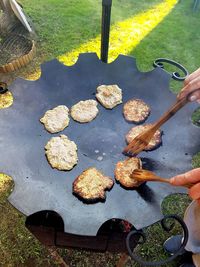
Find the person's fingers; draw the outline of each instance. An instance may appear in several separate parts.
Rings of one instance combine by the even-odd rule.
[[[174,185],[184,185],[190,183],[195,183],[193,184],[200,182],[200,168],[195,168],[197,169],[194,169],[190,171],[183,174],[181,174],[171,178],[170,181],[171,184]]]
[[[196,200],[200,199],[200,183],[198,183],[196,184],[189,189],[189,194],[192,199]]]
[[[198,101],[196,102],[200,103],[200,90],[197,91],[191,94],[191,96],[189,96],[189,100],[193,102],[194,101]]]
[[[189,90],[194,90],[200,88],[200,75],[190,81],[182,88],[181,92]]]
[[[184,79],[184,84],[185,86],[194,79],[198,77],[199,75],[200,77],[200,68],[198,69],[191,74],[187,76],[185,80]]]
[[[197,98],[194,99],[194,96],[192,101],[198,100],[199,98],[200,82],[200,76],[198,76],[198,77],[194,79],[190,82],[183,88],[182,89],[178,95],[177,94],[177,98],[179,98],[179,99],[183,97],[185,97],[192,93],[193,92],[195,93]]]

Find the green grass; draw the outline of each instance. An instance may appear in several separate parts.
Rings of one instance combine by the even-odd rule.
[[[24,6],[24,8],[31,18],[35,26],[40,44],[39,49],[39,54],[42,54],[44,59],[51,59],[75,48],[81,44],[97,36],[101,30],[101,1],[83,0],[70,0],[66,1],[58,0],[48,0],[42,1],[36,0],[32,1],[28,0],[22,0],[20,1]],[[162,2],[161,0],[142,1],[141,0],[139,6],[136,0],[130,1],[114,0],[112,8],[112,24],[125,19],[145,9],[149,8],[154,4]]]
[[[198,32],[199,26],[200,28],[199,12],[193,13],[191,7],[191,1],[186,0],[184,1],[180,1],[168,16],[146,37],[135,50],[130,53],[137,58],[138,65],[141,70],[149,70],[154,59],[161,57],[168,58],[176,61],[180,63],[187,68],[190,73],[195,70],[200,66],[199,50],[200,36]],[[174,82],[170,84],[176,93],[181,86],[182,86],[182,82]],[[172,68],[168,68],[171,70],[177,70]]]
[[[196,154],[193,158],[192,164],[193,168],[200,168],[200,152]]]
[[[193,114],[192,115],[192,119],[193,123],[197,126],[200,126],[200,108],[197,108]]]
[[[20,0],[35,26],[38,37],[37,57],[27,68],[16,74],[19,75],[28,75],[33,72],[36,67],[44,61],[52,59],[68,51],[69,52],[82,44],[95,37],[100,33],[101,17],[101,1],[83,0],[45,0],[41,1],[37,0]],[[180,2],[164,20],[145,37],[142,41],[130,54],[136,57],[138,66],[143,72],[152,69],[152,62],[159,57],[166,57],[177,61],[182,64],[191,72],[200,66],[199,47],[200,40],[199,29],[200,27],[199,12],[195,13],[192,12],[190,0],[185,0]],[[50,259],[48,251],[25,229],[24,225],[25,217],[18,213],[6,200],[12,187],[12,182],[4,177],[0,175],[0,213],[1,217],[0,230],[0,266],[17,267],[25,266],[29,267],[36,266],[55,266]],[[108,253],[103,254],[72,250],[58,250],[70,266],[82,267],[103,266],[114,266],[120,255]],[[112,24],[128,18],[157,4],[163,2],[160,0],[143,0],[139,1],[135,0],[113,0],[112,17]],[[158,256],[158,249],[161,253],[162,247],[161,243],[170,235],[164,233],[158,225],[154,225],[147,232],[150,238],[148,243],[142,248],[141,253],[158,260],[165,256],[163,252]],[[183,216],[186,207],[190,201],[187,196],[176,195],[166,198],[162,206],[164,214],[177,213]],[[193,167],[200,167],[200,153],[193,158]],[[174,92],[178,91],[182,84],[179,82],[172,82],[171,86]],[[200,109],[193,114],[193,121],[197,123],[200,118]],[[138,267],[138,264],[129,261],[126,266]],[[177,266],[177,262],[167,266]],[[173,70],[170,66],[168,70]],[[175,232],[179,229],[175,227]]]
[[[12,190],[13,184],[12,180],[9,177],[0,175],[0,212],[1,216],[0,227],[1,231],[0,238],[0,252],[1,250],[0,259],[0,266],[6,266],[11,267],[20,266],[24,267],[29,266],[54,266],[52,261],[51,263],[49,256],[46,250],[30,233],[24,226],[25,221],[25,217],[12,207],[7,200],[7,198]]]
[[[145,234],[146,234],[147,240],[143,246],[135,249],[145,260],[152,261],[158,261],[163,260],[169,257],[165,252],[163,248],[163,244],[166,239],[173,235],[182,233],[180,226],[177,222],[172,230],[168,232],[164,231],[160,224],[156,223],[144,230]],[[162,204],[162,210],[165,215],[175,214],[183,217],[185,209],[191,201],[187,195],[183,194],[175,194],[165,198]],[[179,256],[176,260],[171,263],[167,264],[163,266],[170,267],[177,267],[180,260]],[[139,267],[140,265],[136,263],[129,262],[127,266],[134,267]],[[175,221],[170,221],[173,222]]]

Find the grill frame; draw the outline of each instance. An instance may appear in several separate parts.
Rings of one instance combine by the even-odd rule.
[[[0,115],[3,140],[0,145],[3,157],[0,171],[12,175],[15,182],[15,187],[9,199],[13,205],[27,216],[42,210],[53,210],[62,216],[65,224],[65,232],[76,234],[94,236],[102,224],[109,219],[116,218],[127,220],[138,229],[142,228],[163,218],[160,208],[161,203],[165,196],[177,192],[182,193],[186,190],[156,183],[150,183],[135,190],[126,190],[116,183],[112,190],[108,192],[105,203],[101,203],[86,205],[71,194],[71,186],[74,178],[90,165],[95,166],[100,169],[107,175],[113,176],[114,163],[126,157],[121,152],[125,144],[124,135],[132,125],[125,121],[121,113],[122,104],[111,111],[100,107],[100,114],[94,121],[88,124],[81,125],[71,121],[72,129],[70,130],[71,125],[62,132],[67,135],[78,144],[80,161],[72,171],[66,173],[51,169],[44,155],[44,147],[46,143],[52,136],[45,131],[39,120],[46,110],[60,104],[67,104],[69,106],[83,99],[94,98],[95,87],[93,83],[94,77],[98,76],[96,84],[103,83],[111,84],[116,83],[127,90],[128,96],[124,90],[124,102],[133,96],[137,97],[142,93],[142,99],[147,100],[149,95],[153,94],[151,106],[153,111],[146,123],[153,121],[175,100],[175,95],[169,91],[170,75],[159,68],[146,73],[139,72],[136,66],[135,59],[127,56],[119,56],[117,60],[110,64],[103,63],[93,54],[82,54],[76,64],[71,67],[67,67],[54,60],[43,65],[41,78],[37,81],[25,81],[21,79],[17,79],[10,88],[14,95],[14,104],[8,109],[2,110]],[[145,168],[155,171],[161,176],[166,177],[185,171],[190,168],[192,154],[198,153],[198,128],[188,121],[189,115],[192,111],[195,104],[190,104],[183,108],[164,128],[164,145],[156,150],[148,153],[144,152],[141,155]],[[97,133],[103,126],[105,137],[112,136],[112,138],[100,143],[99,149],[102,153],[106,147],[110,148],[115,141],[119,147],[113,152],[106,151],[107,157],[102,163],[96,160],[97,156],[94,152],[96,143]],[[74,84],[79,88],[84,88],[77,78],[86,77],[85,85],[89,84],[88,91],[81,91],[78,96],[75,87],[70,100],[66,96]],[[183,140],[179,140],[174,143],[170,139],[176,126],[177,119],[185,131],[179,130]],[[70,196],[69,206],[79,207],[72,217],[65,208],[66,203],[59,195]],[[162,95],[167,100],[158,107],[152,103],[161,101]],[[144,206],[144,214],[140,216],[136,210]],[[82,209],[86,212],[84,222],[81,215],[77,216]],[[73,138],[72,130],[76,129],[77,135]],[[92,224],[86,228],[83,224],[88,225],[88,217]],[[77,218],[80,218],[81,224],[75,225]],[[131,202],[135,203],[134,207],[129,208]],[[120,203],[117,199],[124,199],[124,203]],[[191,137],[191,145],[188,140],[183,139]],[[178,146],[177,154],[172,152]],[[30,116],[35,124],[30,124]],[[100,213],[96,217],[96,207]],[[86,131],[90,133],[85,139]],[[4,149],[6,143],[9,151]],[[14,159],[21,157],[20,162]],[[114,128],[110,129],[111,121]],[[86,141],[91,139],[89,146]],[[67,98],[71,103],[65,103]],[[149,90],[144,89],[148,84]],[[34,195],[38,196],[33,202]],[[176,129],[175,137],[178,133],[178,129]],[[173,162],[177,160],[177,167]],[[116,136],[117,127],[120,127]],[[14,143],[17,148],[12,148]],[[70,79],[74,81],[70,85]],[[152,87],[155,90],[150,93]],[[64,209],[60,210],[63,204]],[[38,145],[38,149],[33,148]],[[186,152],[184,156],[182,151]]]

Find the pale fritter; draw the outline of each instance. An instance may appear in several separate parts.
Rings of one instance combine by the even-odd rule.
[[[97,106],[98,104],[96,100],[84,100],[86,101],[81,101],[76,104],[72,106],[70,113],[71,113],[71,117],[76,121],[81,122],[79,123],[84,123],[92,121],[97,115],[99,111],[98,110]]]
[[[48,142],[45,147],[46,153],[47,158],[52,168],[55,168],[59,170],[71,170],[77,163],[78,159],[77,152],[77,148],[76,144],[72,141],[70,141],[66,135],[60,135],[60,137],[52,137]]]
[[[142,122],[149,116],[150,112],[150,108],[143,100],[137,99],[132,99],[130,100],[124,104],[123,111],[124,116],[126,120],[137,123]]]
[[[146,130],[153,125],[149,124],[144,124],[146,125],[141,125],[133,127],[127,134],[126,136],[126,140],[128,144],[138,135],[145,131]],[[156,148],[157,147],[161,144],[162,140],[162,136],[161,130],[157,130],[154,135],[147,147],[143,150],[148,151],[149,151]]]
[[[118,104],[122,103],[122,90],[116,85],[102,85],[98,87],[97,86],[97,90],[96,97],[101,104],[106,108],[111,109],[118,105]]]
[[[51,110],[48,110],[40,120],[40,122],[44,124],[45,129],[51,133],[55,133],[59,132],[63,130],[68,126],[69,122],[69,110],[66,106],[62,105],[60,105]]]
[[[140,159],[139,158],[131,157],[133,158],[129,158],[123,161],[119,161],[116,165],[115,172],[115,176],[116,180],[120,182],[124,187],[131,188],[137,187],[143,183],[141,182],[139,182],[130,177],[130,176],[135,169],[139,169],[142,168],[142,163]]]
[[[73,192],[82,198],[88,201],[92,201],[100,199],[105,199],[106,197],[105,190],[107,190],[111,189],[114,183],[112,179],[109,177],[103,175],[100,171],[93,167],[91,167],[82,172],[75,180],[73,183]]]

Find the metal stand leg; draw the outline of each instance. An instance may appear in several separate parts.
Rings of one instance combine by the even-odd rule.
[[[199,2],[199,0],[194,0],[193,11],[195,12],[197,9],[199,5],[200,0]]]
[[[47,249],[49,252],[52,259],[58,263],[60,267],[69,267],[68,263],[67,265],[66,263],[62,257],[60,256],[58,252],[57,252],[55,247],[47,247]]]
[[[124,267],[130,258],[128,254],[124,253],[123,253],[120,258],[116,266],[117,267]]]
[[[102,22],[101,39],[101,60],[106,63],[107,63],[108,58],[109,40],[110,26],[110,22],[111,10],[112,0],[103,0],[102,3]]]

